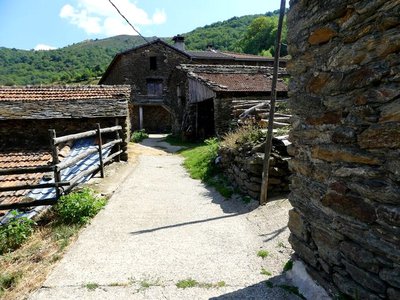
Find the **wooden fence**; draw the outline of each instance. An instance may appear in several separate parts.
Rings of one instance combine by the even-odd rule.
[[[117,162],[120,161],[120,156],[123,151],[120,144],[124,141],[120,137],[121,126],[117,126],[105,128],[101,128],[97,123],[97,128],[94,130],[63,136],[57,137],[54,129],[49,130],[52,156],[52,164],[50,165],[33,167],[17,168],[0,169],[0,176],[5,175],[31,174],[38,173],[53,172],[54,182],[49,183],[29,184],[24,184],[6,187],[0,187],[0,193],[3,192],[49,188],[55,188],[56,194],[53,198],[18,203],[6,204],[0,204],[0,210],[5,210],[44,205],[52,205],[56,203],[60,196],[69,192],[77,185],[82,178],[99,171],[102,178],[104,178],[104,166],[115,158]],[[58,146],[63,143],[77,140],[83,138],[92,137],[93,136],[97,137],[98,144],[95,148],[86,150],[70,160],[64,160],[60,162]],[[79,173],[73,178],[68,181],[61,181],[61,171],[76,164],[83,159],[96,152],[98,153],[99,159],[99,164],[93,166],[86,170]],[[104,159],[102,153],[102,149],[115,146],[117,147],[116,151]],[[102,141],[102,134],[115,133],[115,138],[104,145]]]

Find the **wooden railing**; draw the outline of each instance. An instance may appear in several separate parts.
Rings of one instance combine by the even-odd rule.
[[[37,184],[22,184],[14,186],[4,187],[0,187],[0,192],[6,192],[24,190],[30,190],[48,188],[55,188],[55,197],[47,199],[37,200],[27,202],[7,204],[0,204],[0,210],[4,210],[46,205],[51,205],[56,203],[60,196],[69,192],[77,185],[82,178],[99,171],[102,178],[104,178],[104,166],[113,160],[120,161],[120,156],[123,151],[120,144],[124,141],[120,137],[120,132],[123,128],[119,125],[102,129],[98,123],[97,128],[94,130],[63,136],[57,137],[54,129],[49,130],[52,156],[52,165],[32,167],[0,169],[0,176],[9,175],[27,174],[53,172],[54,182]],[[97,147],[84,151],[72,159],[68,160],[59,161],[59,153],[58,146],[63,143],[93,136],[97,137],[98,143]],[[61,171],[76,164],[83,159],[97,152],[99,156],[99,163],[86,170],[79,173],[73,178],[68,181],[61,181]],[[103,145],[102,138],[102,134],[115,133],[115,138]],[[116,151],[104,159],[103,156],[103,149],[116,146]]]

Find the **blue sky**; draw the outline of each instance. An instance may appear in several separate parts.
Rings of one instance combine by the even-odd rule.
[[[107,0],[0,0],[0,47],[23,49],[34,49],[59,48],[88,39],[103,38],[120,34],[136,34],[118,14]],[[280,1],[276,0],[138,0],[112,0],[141,33],[145,36],[171,36],[181,33],[185,33],[201,26],[228,19],[235,16],[241,16],[249,14],[263,13],[279,9]]]

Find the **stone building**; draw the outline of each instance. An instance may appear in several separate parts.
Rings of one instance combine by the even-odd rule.
[[[182,122],[182,131],[187,136],[191,135],[203,138],[215,135],[221,136],[230,130],[233,117],[233,110],[234,104],[251,101],[253,103],[271,99],[272,67],[241,65],[203,65],[183,64],[177,67],[180,72],[176,72],[173,76],[180,76],[182,81],[178,88],[178,93],[177,97],[181,105],[186,105],[178,117]],[[277,98],[287,98],[287,87],[282,78],[279,78],[277,84]],[[280,76],[284,76],[286,71],[280,68]]]
[[[133,87],[130,105],[131,125],[133,130],[144,128],[149,132],[180,132],[182,126],[178,108],[183,105],[178,101],[186,101],[180,91],[185,80],[178,76],[172,76],[177,71],[176,67],[182,64],[237,65],[266,66],[273,66],[273,59],[252,55],[223,52],[212,49],[205,51],[191,51],[185,50],[184,38],[177,35],[174,39],[175,44],[171,45],[159,39],[153,41],[116,55],[101,79],[99,83],[108,85],[117,84],[128,84]],[[286,65],[284,60],[282,66]]]
[[[291,233],[290,241],[297,255],[305,262],[310,273],[335,296],[350,296],[355,299],[400,299],[400,103],[400,2],[383,0],[371,1],[304,1],[292,0],[288,17],[288,47],[292,59],[288,64],[288,70],[292,77],[289,90],[293,116],[293,128],[290,138],[294,146],[291,152],[295,156],[290,163],[293,172],[290,199],[294,208],[290,213],[289,226]]]

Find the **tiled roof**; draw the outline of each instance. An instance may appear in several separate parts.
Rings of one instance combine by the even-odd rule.
[[[6,101],[21,100],[25,101],[54,100],[78,100],[101,99],[114,99],[129,98],[131,89],[129,85],[112,86],[92,85],[90,86],[31,86],[17,87],[19,86],[11,87],[0,87],[0,101]]]
[[[248,92],[270,92],[272,83],[272,67],[245,66],[229,65],[182,65],[178,67],[185,71],[187,71],[190,78],[198,80],[210,88],[215,91]],[[283,92],[287,91],[287,85],[279,77],[277,84],[277,92]]]
[[[0,151],[0,169],[5,169],[29,167],[45,166],[51,163],[51,156],[50,152],[43,149],[35,150],[12,149],[8,150],[4,149]],[[6,187],[24,184],[34,184],[40,181],[44,174],[42,173],[36,173],[32,174],[6,175],[0,176],[0,187]],[[21,191],[9,192],[0,192],[0,204],[9,204],[22,201],[29,191],[25,190],[19,190]]]

